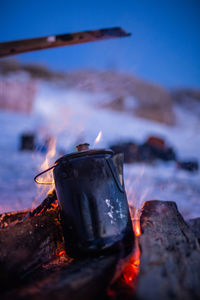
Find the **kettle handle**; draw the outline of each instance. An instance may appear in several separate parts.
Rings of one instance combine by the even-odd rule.
[[[39,184],[46,184],[49,185],[54,183],[52,182],[41,182],[37,180],[38,177],[49,171],[55,167],[57,165],[54,165],[52,166],[44,171],[43,171],[35,176],[34,179],[35,182]]]
[[[120,181],[115,171],[115,166],[114,168],[113,161],[111,159],[107,159],[106,161],[112,174],[117,185],[119,189],[123,194],[125,190],[123,185],[121,185]]]

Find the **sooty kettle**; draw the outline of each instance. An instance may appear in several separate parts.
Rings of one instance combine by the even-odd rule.
[[[58,201],[61,211],[61,219],[65,242],[66,253],[72,257],[80,257],[84,255],[100,254],[118,249],[125,245],[133,246],[134,236],[124,184],[123,177],[123,154],[114,155],[113,151],[109,149],[89,149],[89,144],[82,144],[77,147],[77,152],[65,155],[56,161],[54,166],[39,174],[35,178],[36,182],[41,183],[36,180],[40,175],[53,168],[53,173]]]

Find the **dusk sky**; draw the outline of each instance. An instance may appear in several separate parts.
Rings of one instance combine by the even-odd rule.
[[[147,0],[136,1],[132,0],[116,1],[103,0],[99,1],[75,1],[59,0],[55,1],[47,0],[34,1],[22,0],[0,0],[0,41],[5,41],[57,34],[119,26],[132,33],[131,37],[119,39],[40,51],[14,56],[24,62],[41,63],[54,69],[67,71],[84,68],[105,70],[112,69],[130,73],[153,82],[162,84],[167,87],[193,87],[200,88],[200,0],[171,0],[167,1]]]

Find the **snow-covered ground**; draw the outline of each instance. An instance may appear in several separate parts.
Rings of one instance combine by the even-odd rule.
[[[41,165],[46,155],[38,152],[19,152],[20,134],[26,132],[35,132],[39,141],[45,136],[50,135],[56,138],[57,152],[52,159],[52,163],[62,154],[73,151],[76,144],[86,141],[93,145],[95,139],[101,129],[103,137],[96,148],[108,147],[112,143],[120,140],[133,139],[141,143],[149,135],[162,135],[175,150],[181,159],[188,159],[197,158],[200,163],[200,120],[198,115],[179,106],[174,107],[177,118],[177,125],[173,127],[142,119],[123,113],[97,107],[97,104],[107,101],[108,95],[104,93],[88,93],[75,90],[68,90],[49,83],[40,82],[32,114],[28,115],[0,110],[0,125],[1,129],[0,150],[0,212],[25,209],[36,205],[43,199],[48,188],[43,190],[33,182],[33,178],[41,169]],[[192,173],[177,169],[174,163],[158,162],[152,165],[140,164],[125,165],[125,181],[129,202],[140,208],[143,201],[154,199],[175,201],[183,215],[187,218],[200,216],[200,172]]]

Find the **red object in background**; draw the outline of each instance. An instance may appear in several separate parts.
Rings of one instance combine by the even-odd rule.
[[[146,143],[149,145],[153,146],[157,148],[164,149],[166,147],[166,143],[165,143],[164,139],[163,139],[159,137],[151,136],[147,139]]]

